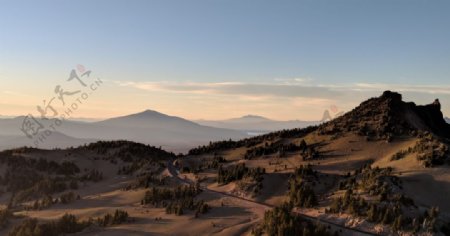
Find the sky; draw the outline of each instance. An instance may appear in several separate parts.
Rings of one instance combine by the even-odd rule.
[[[189,119],[208,119],[219,120],[251,114],[282,120],[319,120],[326,109],[334,112],[348,111],[367,98],[380,95],[386,89],[402,92],[404,100],[424,104],[430,103],[436,98],[440,98],[444,115],[450,115],[450,1],[404,0],[320,0],[288,1],[240,0],[178,1],[168,0],[154,1],[134,0],[24,1],[0,1],[0,115],[8,116],[40,114],[37,108],[56,96],[51,105],[60,113],[67,111],[72,103],[84,93],[89,94],[70,115],[74,117],[104,118],[135,113],[148,109]],[[90,70],[92,74],[80,78],[87,86],[83,87],[78,80],[67,81],[73,68],[81,76],[82,72]],[[65,95],[65,106],[54,91],[58,85],[67,93],[81,91],[73,95]],[[90,85],[99,79],[103,81],[92,90]]]

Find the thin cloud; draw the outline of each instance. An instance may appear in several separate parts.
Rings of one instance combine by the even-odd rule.
[[[358,83],[356,84],[355,85],[354,90],[365,91],[377,91],[392,90],[400,92],[413,92],[417,93],[438,94],[446,94],[446,95],[450,94],[450,86],[422,85],[406,85],[392,84],[388,84],[372,83],[374,84],[366,83]]]
[[[275,78],[274,81],[277,82],[284,84],[290,85],[297,84],[301,84],[305,85],[310,83],[314,80],[312,78],[306,77],[296,77],[294,78]]]
[[[342,93],[331,88],[308,85],[279,83],[252,83],[230,82],[209,83],[187,82],[169,82],[165,81],[159,82],[142,82],[120,81],[115,82],[120,86],[130,87],[150,91],[159,91],[177,93],[208,94],[214,95],[218,94],[239,95],[244,95],[253,96],[257,95],[264,96],[287,97],[301,97],[334,98],[342,95]]]
[[[425,94],[450,95],[450,86],[424,85],[407,85],[371,83],[362,83],[335,85],[331,84],[321,84],[313,85],[303,81],[309,81],[302,78],[294,78],[289,80],[279,79],[272,83],[253,83],[231,82],[204,83],[198,82],[170,82],[166,81],[150,82],[116,81],[114,82],[120,86],[129,87],[149,91],[156,91],[176,93],[195,94],[224,95],[266,96],[281,97],[304,97],[328,99],[337,99],[350,96],[351,97],[356,93],[363,95],[370,91],[374,94],[387,90],[392,90],[400,92],[421,93]]]

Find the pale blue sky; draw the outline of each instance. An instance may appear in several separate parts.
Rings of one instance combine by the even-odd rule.
[[[381,90],[388,88],[404,91],[408,99],[426,103],[436,96],[446,100],[450,97],[450,1],[403,0],[255,1],[184,1],[139,1],[87,0],[81,1],[57,0],[51,1],[0,1],[0,80],[4,89],[0,114],[15,114],[25,112],[30,109],[52,90],[54,85],[77,64],[84,64],[110,83],[103,95],[96,101],[105,104],[104,116],[121,114],[110,100],[120,92],[126,101],[138,101],[135,95],[150,96],[153,102],[145,101],[139,102],[122,113],[145,108],[153,109],[190,118],[217,118],[255,113],[281,119],[312,119],[333,103],[341,104],[342,109],[348,109],[370,95],[376,95]],[[216,107],[226,106],[227,96],[235,98],[237,93],[244,99],[233,101],[245,105],[236,113],[221,113]],[[265,105],[288,102],[298,105],[298,112],[277,111]],[[188,99],[211,100],[211,104],[201,105],[188,111],[183,110],[187,102],[194,107],[195,103]],[[11,92],[29,95],[33,98],[11,98]],[[318,100],[312,105],[299,105],[310,98]],[[225,82],[239,83],[231,88],[222,88]],[[91,112],[81,113],[85,116],[101,117]],[[443,101],[446,114],[450,113],[450,107]],[[283,89],[292,87],[284,95]],[[12,99],[10,104],[4,104],[7,99]],[[322,106],[313,111],[311,106]],[[214,95],[219,101],[210,99]]]

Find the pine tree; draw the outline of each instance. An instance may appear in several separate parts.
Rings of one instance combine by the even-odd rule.
[[[367,213],[368,220],[372,222],[376,222],[378,219],[378,210],[376,205],[375,204],[371,204],[371,205]]]
[[[392,227],[392,228],[394,231],[401,230],[403,225],[403,220],[402,215],[399,215],[394,221]]]
[[[387,208],[383,217],[382,222],[384,224],[390,224],[392,221],[392,216],[390,208]]]

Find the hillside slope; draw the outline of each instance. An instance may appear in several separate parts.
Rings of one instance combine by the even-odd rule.
[[[400,228],[407,235],[427,235],[428,227],[435,227],[437,231],[450,221],[450,206],[444,198],[450,194],[449,141],[450,125],[445,122],[438,99],[429,105],[417,105],[411,102],[404,102],[401,95],[387,90],[382,95],[363,102],[356,108],[342,116],[321,125],[304,129],[285,130],[234,142],[224,141],[190,150],[190,155],[183,160],[183,168],[187,170],[195,170],[199,179],[209,183],[210,187],[219,191],[225,191],[269,204],[279,205],[286,201],[298,207],[291,210],[304,214],[350,225],[355,228],[376,234],[391,235]],[[224,176],[234,176],[232,169],[244,164],[249,168],[262,168],[266,171],[261,177],[254,179],[250,177],[238,177],[225,185],[216,182],[215,178],[222,179],[223,169],[211,175],[210,166],[205,166],[206,160],[218,160],[219,157],[224,159],[222,168],[231,170]],[[432,212],[437,206],[440,210],[439,218],[434,218],[418,227],[411,222],[418,222],[424,211]],[[365,213],[373,208],[385,212],[390,206],[396,211],[382,214],[389,214],[385,220],[379,220]],[[270,222],[261,222],[261,231],[270,232]],[[312,177],[305,174],[301,166],[310,166]],[[359,201],[361,205],[347,205],[346,201]],[[312,196],[310,188],[318,202],[306,199]],[[299,185],[293,189],[294,182]]]

